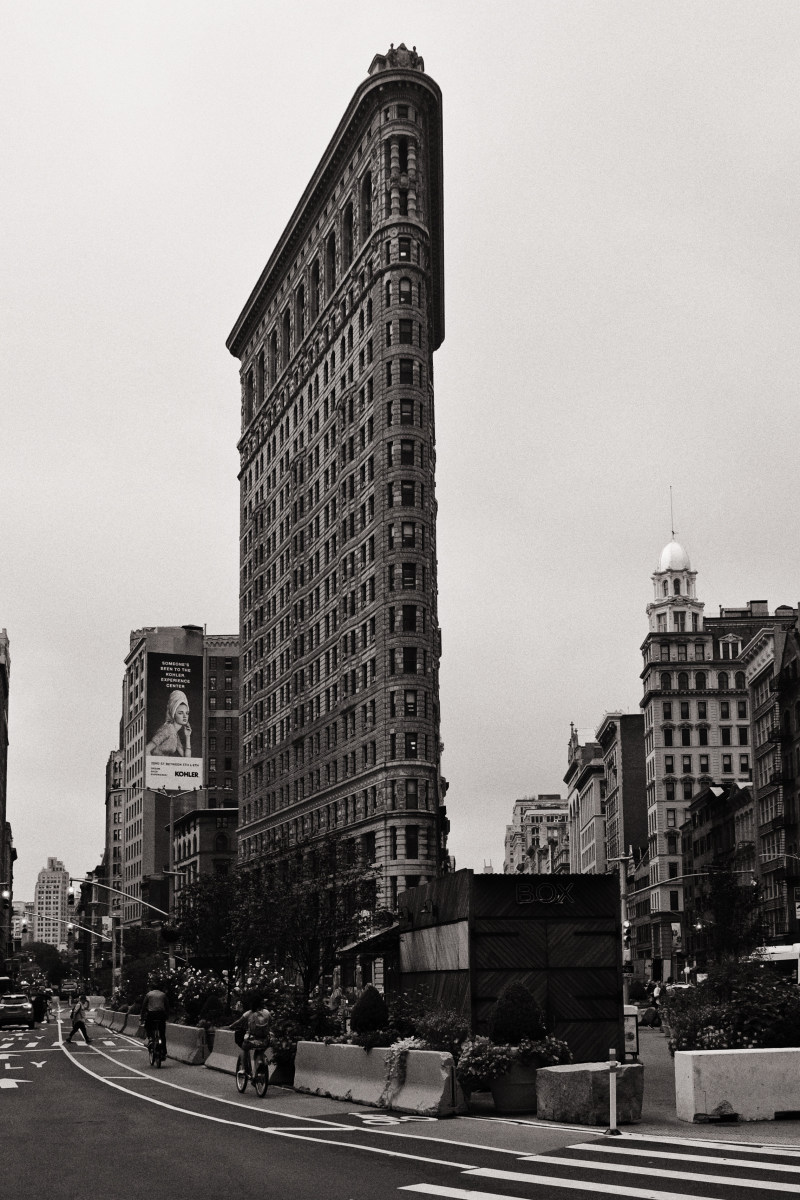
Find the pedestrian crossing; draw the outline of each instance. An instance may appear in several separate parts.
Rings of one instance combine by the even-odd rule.
[[[422,1181],[401,1186],[398,1191],[453,1200],[540,1200],[597,1193],[622,1200],[746,1200],[778,1200],[787,1195],[800,1196],[800,1151],[756,1145],[736,1146],[719,1142],[672,1139],[654,1140],[639,1137],[581,1142],[535,1156],[520,1155],[513,1167],[484,1166],[464,1169],[452,1185]]]

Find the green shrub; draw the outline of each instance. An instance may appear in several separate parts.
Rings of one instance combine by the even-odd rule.
[[[491,1012],[488,1025],[489,1038],[493,1043],[517,1045],[526,1038],[535,1041],[544,1037],[547,1033],[544,1014],[530,991],[522,983],[511,983],[503,991],[495,1003]]]
[[[458,1062],[462,1045],[471,1033],[469,1020],[453,1010],[437,1007],[429,1012],[421,1014],[417,1019],[415,1034],[416,1038],[422,1040],[428,1049],[450,1053],[453,1057],[454,1061]]]
[[[661,1004],[672,1033],[669,1045],[672,1054],[679,1050],[775,1048],[800,1046],[800,987],[793,981],[776,975],[758,963],[726,961],[710,971],[707,979],[692,989],[668,993]]]
[[[385,1029],[389,1023],[388,1009],[384,1000],[375,987],[369,985],[364,990],[353,1008],[350,1019],[351,1029],[358,1034],[365,1034]]]

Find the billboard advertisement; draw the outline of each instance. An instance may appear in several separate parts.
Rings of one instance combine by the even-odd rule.
[[[164,790],[186,791],[203,786],[202,733],[203,707],[203,656],[147,652],[146,787]]]

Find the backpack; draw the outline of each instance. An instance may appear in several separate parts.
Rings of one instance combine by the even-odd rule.
[[[267,1041],[269,1038],[269,1015],[260,1011],[256,1011],[250,1017],[248,1023],[248,1030],[249,1036],[255,1040],[262,1041]]]

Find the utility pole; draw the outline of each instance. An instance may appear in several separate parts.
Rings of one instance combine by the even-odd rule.
[[[633,848],[629,845],[629,854],[607,859],[607,863],[614,862],[619,864],[618,873],[619,877],[620,899],[621,927],[623,934],[623,1002],[626,1006],[629,1001],[630,977],[632,970],[632,964],[630,940],[631,936],[630,931],[631,927],[628,915],[627,904],[628,900],[627,879],[627,864],[633,860]],[[626,971],[626,963],[630,969]]]

